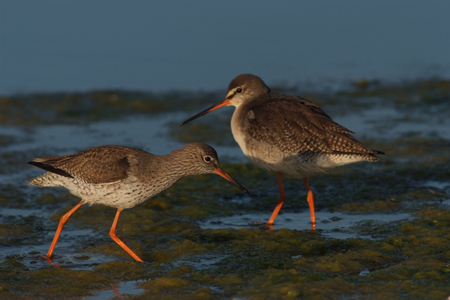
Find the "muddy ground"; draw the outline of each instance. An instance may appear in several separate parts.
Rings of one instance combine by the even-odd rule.
[[[311,230],[303,180],[285,180],[287,200],[272,230],[258,224],[268,219],[277,202],[278,190],[275,176],[252,166],[243,156],[232,137],[228,122],[234,108],[223,108],[182,127],[178,125],[188,117],[220,100],[224,92],[177,92],[161,94],[124,91],[101,91],[82,93],[32,94],[0,97],[0,262],[0,299],[7,299],[367,299],[446,299],[450,294],[450,80],[426,80],[395,84],[362,80],[344,88],[322,92],[295,87],[273,87],[278,91],[300,95],[320,105],[334,120],[356,132],[356,137],[373,149],[386,152],[377,163],[363,162],[338,168],[309,180],[316,199],[317,230]],[[162,155],[191,141],[206,142],[217,149],[223,168],[252,193],[249,197],[218,176],[210,175],[184,178],[169,189],[135,208],[123,211],[116,234],[146,262],[138,264],[108,236],[116,209],[102,206],[83,207],[72,216],[63,231],[51,262],[42,258],[48,250],[60,217],[80,200],[63,189],[30,187],[24,180],[43,173],[25,163],[33,158],[66,154],[103,144],[117,144],[141,148]]]

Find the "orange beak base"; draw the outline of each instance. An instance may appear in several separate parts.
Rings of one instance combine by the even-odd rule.
[[[229,99],[225,99],[215,104],[211,107],[203,111],[192,117],[181,123],[181,126],[185,125],[187,123],[204,115],[221,107],[225,106],[229,104],[231,100],[231,98]]]

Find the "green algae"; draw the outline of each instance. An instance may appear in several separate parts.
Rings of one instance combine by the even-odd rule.
[[[226,146],[233,146],[235,143],[229,129],[229,122],[224,120],[222,122],[203,120],[198,121],[194,122],[181,126],[176,122],[169,124],[170,128],[171,128],[170,133],[171,136],[184,143],[199,142],[209,143],[213,143],[217,145]]]
[[[145,290],[142,294],[130,297],[134,299],[223,299],[238,295],[252,299],[287,299],[294,298],[317,299],[334,299],[353,296],[380,299],[390,297],[407,299],[411,297],[425,298],[423,289],[432,286],[434,291],[426,295],[430,299],[441,299],[444,294],[450,292],[445,281],[450,279],[450,272],[448,268],[450,237],[446,232],[450,213],[449,209],[437,209],[423,208],[417,212],[416,218],[393,228],[391,236],[380,241],[371,241],[359,239],[344,240],[325,238],[317,231],[300,231],[284,229],[266,231],[244,228],[239,230],[231,229],[210,230],[191,225],[188,229],[180,225],[189,224],[173,211],[178,208],[189,207],[199,200],[173,196],[173,189],[165,200],[162,196],[143,204],[143,209],[125,211],[117,230],[127,244],[147,261],[152,263],[138,264],[130,261],[130,257],[107,236],[114,214],[114,210],[99,206],[88,207],[80,214],[74,214],[74,225],[83,227],[94,225],[94,221],[87,222],[95,216],[98,230],[106,236],[93,241],[95,245],[85,248],[82,252],[91,254],[101,253],[129,262],[111,261],[97,266],[91,271],[71,271],[67,273],[56,270],[47,270],[35,274],[23,265],[5,264],[1,274],[7,278],[14,272],[16,280],[5,280],[1,287],[5,298],[13,298],[20,292],[32,299],[34,295],[58,298],[64,293],[57,286],[63,280],[72,287],[64,292],[73,296],[88,295],[94,290],[101,290],[110,287],[119,280],[131,280],[144,279],[149,280],[141,285]],[[206,268],[199,264],[172,266],[177,260],[192,261],[212,255],[223,258]],[[221,205],[222,200],[212,197],[205,201]],[[54,216],[55,221],[72,206],[70,205]],[[176,187],[176,193],[185,194],[183,184]],[[54,199],[46,195],[41,202],[53,203]],[[154,230],[158,227],[180,227],[163,231]],[[33,278],[30,284],[23,284],[24,276]],[[39,281],[46,289],[32,286]],[[371,270],[366,276],[358,275],[365,270]],[[253,170],[248,164],[238,167]],[[197,185],[202,186],[203,179]],[[167,264],[162,266],[154,262]],[[146,239],[150,244],[143,243]]]
[[[399,209],[399,205],[390,199],[386,200],[376,200],[364,203],[356,202],[345,204],[343,204],[340,208],[341,210],[349,212],[391,212],[396,211]]]
[[[150,257],[151,261],[162,262],[168,262],[183,257],[187,257],[209,252],[207,244],[203,246],[197,243],[188,240],[180,241],[172,240],[167,243],[158,247],[153,248]]]
[[[155,114],[172,111],[183,110],[188,110],[194,106],[206,103],[217,97],[217,93],[205,92],[186,92],[148,93],[117,90],[119,91],[95,91],[83,93],[65,93],[43,94],[15,95],[7,97],[0,97],[0,124],[19,126],[58,124],[83,124],[95,121],[117,119],[125,115],[142,114]]]
[[[110,261],[106,263],[98,265],[94,269],[95,271],[105,275],[109,278],[113,278],[124,281],[135,280],[139,279],[146,275],[147,271],[143,265],[131,262]]]
[[[208,175],[185,178],[166,191],[135,208],[123,211],[117,229],[117,235],[144,260],[144,264],[137,263],[108,236],[116,210],[102,206],[84,206],[72,216],[63,231],[62,241],[70,239],[71,229],[92,229],[94,234],[70,242],[74,256],[66,255],[56,246],[54,266],[38,259],[49,247],[51,238],[42,238],[55,230],[61,216],[80,200],[67,193],[51,189],[27,195],[19,185],[0,184],[0,202],[3,207],[16,209],[39,208],[49,209],[47,216],[0,216],[0,245],[5,249],[30,245],[41,245],[43,250],[0,257],[0,299],[53,299],[86,297],[104,289],[113,289],[119,281],[142,280],[143,294],[126,296],[131,299],[304,299],[445,299],[450,293],[450,236],[449,183],[441,188],[428,186],[429,181],[450,182],[450,145],[447,139],[433,135],[426,137],[412,132],[397,139],[364,140],[371,148],[383,150],[388,154],[375,164],[362,163],[336,169],[310,180],[316,199],[316,216],[326,210],[368,215],[375,213],[391,214],[399,212],[412,214],[408,220],[381,222],[362,220],[352,229],[354,233],[377,237],[373,239],[352,238],[344,240],[322,235],[319,222],[316,231],[282,229],[275,224],[273,231],[254,228],[230,229],[205,229],[200,226],[201,221],[245,212],[270,214],[279,199],[275,175],[263,171],[248,163],[221,165],[227,172],[250,190],[252,196],[248,197],[218,176]],[[0,123],[21,125],[28,124],[80,123],[117,118],[138,113],[152,114],[186,108],[193,113],[221,98],[212,93],[198,99],[172,94],[154,97],[150,94],[113,91],[72,94],[20,96],[0,99]],[[339,115],[368,110],[379,105],[391,105],[399,111],[410,108],[441,117],[449,112],[447,101],[450,89],[447,81],[429,81],[403,86],[384,86],[376,81],[360,80],[353,90],[332,95],[307,94],[308,98]],[[229,138],[229,108],[212,127],[206,122],[190,128],[173,123],[173,137],[216,142],[217,137],[223,138],[225,130]],[[302,180],[284,180],[287,199],[281,212],[307,211],[306,193]],[[27,167],[22,162],[31,159],[26,151],[15,153],[11,151],[0,157],[5,174],[22,172]],[[396,122],[411,122],[424,121],[418,115],[400,117]],[[26,102],[30,106],[21,112],[17,109]],[[6,145],[18,142],[6,136]],[[94,260],[101,256],[106,256],[108,262]],[[224,144],[229,145],[232,141],[225,139]],[[82,263],[84,270],[76,269]]]

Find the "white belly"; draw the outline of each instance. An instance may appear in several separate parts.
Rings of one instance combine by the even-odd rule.
[[[64,177],[57,175],[60,181],[60,185],[65,187],[74,195],[81,198],[83,202],[90,205],[99,204],[116,208],[125,209],[131,208],[147,200],[155,194],[150,188],[149,186],[143,188],[143,184],[138,181],[126,180],[128,181],[96,184],[87,184],[77,179]]]

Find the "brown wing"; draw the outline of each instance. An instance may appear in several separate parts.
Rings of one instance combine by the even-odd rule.
[[[130,171],[136,167],[138,162],[135,154],[140,153],[147,153],[141,150],[118,146],[101,146],[88,149],[84,151],[59,157],[37,158],[30,162],[29,164],[60,175],[68,177],[75,177],[90,183],[107,183],[125,179],[127,178]]]
[[[339,154],[344,153],[372,154],[376,153],[361,143],[352,136],[353,132],[336,123],[324,112],[315,104],[307,100],[293,96],[272,93],[248,109],[247,118],[248,133],[256,140],[265,142],[277,147],[283,151],[294,153],[309,151],[316,152]]]

